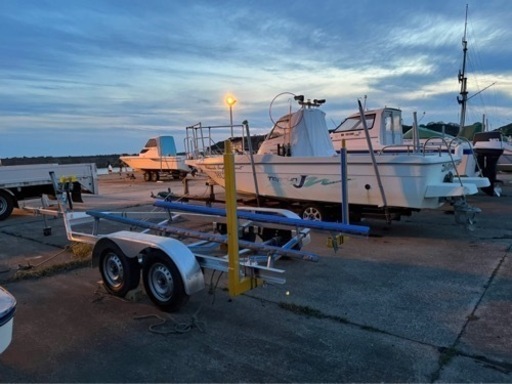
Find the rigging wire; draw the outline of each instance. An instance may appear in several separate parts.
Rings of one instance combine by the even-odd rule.
[[[470,83],[475,86],[476,91],[468,98],[468,101],[476,96],[480,106],[475,105],[474,100],[472,103],[472,108],[468,108],[468,111],[471,116],[471,120],[465,122],[467,123],[482,122],[482,116],[492,116],[497,114],[497,102],[496,93],[493,89],[491,92],[491,101],[486,103],[490,99],[484,96],[489,96],[489,92],[483,93],[497,83],[497,81],[485,86],[481,85],[483,79],[485,82],[486,74],[482,72],[481,68],[484,68],[482,57],[475,31],[476,29],[474,24],[471,19],[468,18],[468,33],[467,40],[471,40],[470,47],[468,50],[467,59],[467,63],[470,70]]]

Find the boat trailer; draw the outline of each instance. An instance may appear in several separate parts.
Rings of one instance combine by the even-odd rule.
[[[222,209],[156,200],[153,204],[158,211],[146,212],[106,212],[91,210],[82,213],[64,209],[66,195],[61,193],[59,202],[68,239],[75,242],[92,244],[92,265],[98,267],[106,290],[116,296],[123,297],[130,291],[138,287],[142,275],[144,288],[151,301],[163,311],[176,311],[186,303],[191,295],[205,288],[204,269],[227,272],[229,294],[233,297],[266,283],[285,284],[284,270],[275,267],[275,262],[284,256],[307,261],[318,261],[318,255],[301,250],[310,240],[310,228],[329,232],[331,236],[331,246],[336,249],[343,235],[368,236],[369,228],[365,226],[305,220],[289,210],[267,208],[237,207],[234,175],[231,171],[226,190],[226,208]],[[186,216],[194,220],[208,218],[213,220],[213,233],[180,226]],[[225,154],[226,164],[233,163],[233,154]],[[129,226],[128,230],[111,230],[120,224]],[[102,232],[104,222],[111,231]]]

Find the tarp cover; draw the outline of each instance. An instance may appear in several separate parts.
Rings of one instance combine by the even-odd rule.
[[[301,156],[328,157],[336,155],[325,120],[325,113],[319,109],[309,109],[300,109],[292,115],[291,122],[291,155],[294,157]]]

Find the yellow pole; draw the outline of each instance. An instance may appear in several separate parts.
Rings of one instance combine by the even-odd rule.
[[[256,286],[257,280],[245,277],[241,279],[240,274],[239,254],[238,233],[237,208],[237,201],[234,165],[234,156],[231,141],[227,140],[224,142],[225,150],[223,157],[224,163],[225,183],[226,205],[227,232],[228,240],[228,287],[230,296],[236,296]]]

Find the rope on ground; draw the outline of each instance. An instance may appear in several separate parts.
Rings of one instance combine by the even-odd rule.
[[[199,319],[198,315],[202,308],[202,304],[195,313],[191,317],[189,321],[181,322],[176,321],[171,315],[167,315],[169,318],[165,319],[160,316],[156,314],[150,314],[138,316],[133,317],[136,320],[142,320],[150,318],[156,318],[160,322],[153,324],[149,325],[148,330],[152,333],[164,335],[173,334],[183,334],[191,331],[192,329],[197,328],[200,332],[204,333],[206,330],[206,322]],[[169,319],[174,325],[170,327],[163,327],[168,323]]]
[[[21,270],[26,270],[34,268],[36,268],[49,261],[53,259],[62,254],[70,249],[67,245],[64,249],[58,252],[52,256],[47,259],[44,260],[37,264],[32,265],[30,262],[25,265],[21,264],[18,265],[18,269]]]

